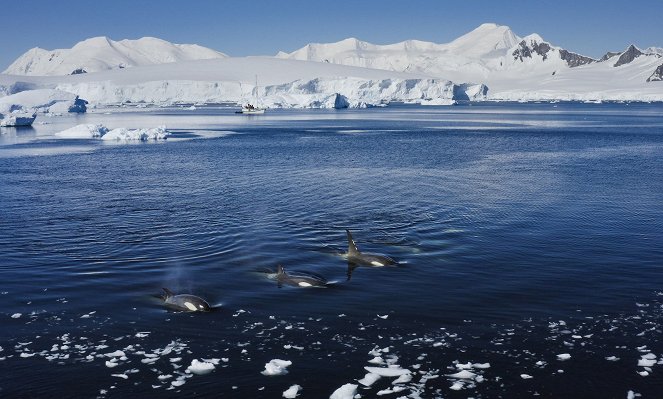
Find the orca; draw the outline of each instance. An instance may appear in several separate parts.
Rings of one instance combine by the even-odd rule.
[[[288,273],[280,264],[277,267],[276,279],[280,288],[284,284],[296,287],[306,288],[311,287],[326,287],[328,283],[325,279],[316,276],[292,273]]]
[[[212,308],[205,300],[197,296],[188,294],[176,294],[166,288],[163,288],[164,294],[162,297],[165,305],[175,310],[191,312],[209,312]]]
[[[346,232],[348,241],[348,251],[346,255],[348,263],[347,279],[350,280],[352,272],[359,266],[379,267],[394,266],[398,264],[398,262],[388,256],[379,254],[360,252],[358,249],[350,231],[346,228]]]

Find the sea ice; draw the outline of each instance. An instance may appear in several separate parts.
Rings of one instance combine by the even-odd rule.
[[[290,361],[278,359],[274,359],[265,364],[265,370],[261,372],[264,375],[270,376],[275,375],[283,375],[288,373],[287,368],[293,363]]]
[[[282,396],[287,399],[291,399],[296,397],[297,396],[299,391],[303,388],[299,385],[295,384],[291,386],[290,386],[287,390],[283,392]]]
[[[214,363],[210,362],[200,361],[196,359],[193,359],[190,366],[187,367],[186,372],[195,374],[200,375],[207,374],[213,371],[215,367]]]
[[[474,379],[476,376],[476,374],[468,370],[462,370],[462,371],[452,374],[448,374],[447,376],[452,378],[465,379]]]
[[[98,124],[81,124],[65,130],[54,134],[59,138],[77,139],[85,139],[98,138],[102,136],[109,131],[105,126]]]
[[[374,383],[381,378],[381,376],[375,373],[367,373],[364,378],[363,378],[357,381],[364,386],[370,387]]]
[[[558,354],[557,357],[558,360],[563,361],[567,360],[571,358],[571,355],[567,353],[562,353],[564,354]]]
[[[398,366],[394,367],[371,367],[367,366],[363,368],[369,372],[369,373],[373,373],[378,375],[382,377],[397,377],[406,374],[411,374],[411,371],[408,369],[404,369]]]
[[[166,131],[165,125],[160,127],[149,129],[137,129],[117,128],[109,131],[101,137],[103,140],[130,141],[164,140],[171,134]]]
[[[349,383],[344,385],[337,389],[331,394],[330,399],[353,399],[355,394],[356,394],[358,385]]]
[[[16,313],[12,315],[11,318],[12,318],[16,319],[21,317],[23,315],[20,313]]]
[[[109,353],[105,353],[104,356],[111,358],[115,358],[116,357],[120,358],[125,356],[125,352],[121,351],[122,350],[117,350],[117,351]],[[64,350],[64,345],[63,348]]]

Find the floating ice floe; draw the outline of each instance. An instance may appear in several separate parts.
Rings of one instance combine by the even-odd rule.
[[[468,370],[462,370],[462,371],[452,374],[448,374],[447,376],[452,378],[465,379],[473,379],[478,375]]]
[[[108,132],[108,129],[104,126],[100,124],[81,124],[59,132],[54,135],[61,138],[74,139],[88,139],[99,138]]]
[[[399,366],[391,367],[383,368],[385,367],[371,367],[367,366],[363,368],[370,373],[376,374],[382,377],[397,377],[406,374],[411,374],[411,371],[408,369],[404,369]]]
[[[11,318],[12,318],[16,319],[21,317],[23,315],[20,313],[16,313],[12,315]]]
[[[109,353],[105,353],[104,356],[111,358],[120,358],[126,356],[125,352],[121,351],[122,350],[117,350],[117,351]]]
[[[560,361],[564,361],[570,359],[571,357],[571,355],[567,353],[557,354],[557,359]]]
[[[641,367],[651,367],[656,364],[656,357],[657,356],[652,353],[647,353],[649,354],[643,355],[642,354],[641,359],[638,360],[638,366]]]
[[[102,140],[111,141],[113,140],[118,141],[137,141],[160,140],[164,140],[171,134],[166,131],[165,125],[160,127],[149,129],[136,129],[118,128],[109,131],[101,137]]]
[[[297,397],[299,392],[303,388],[299,385],[295,384],[291,386],[287,389],[287,390],[283,392],[282,396],[287,399],[291,399]]]
[[[211,362],[202,361],[196,360],[198,359],[193,359],[190,365],[187,367],[186,372],[195,374],[200,375],[211,373],[215,368],[215,364]]]
[[[381,378],[381,376],[375,373],[367,373],[363,379],[358,380],[359,383],[364,386],[369,387],[375,383],[375,382]]]
[[[349,383],[344,385],[337,389],[331,394],[330,399],[353,399],[357,391],[358,385]]]
[[[55,137],[71,139],[100,139],[108,141],[138,141],[161,140],[165,140],[170,134],[163,125],[155,128],[143,129],[136,129],[118,128],[110,130],[105,126],[101,124],[81,124],[59,132],[55,133]]]
[[[261,372],[264,375],[270,376],[279,375],[284,375],[288,373],[287,367],[289,367],[293,363],[290,361],[278,359],[274,359],[265,364],[265,370]]]

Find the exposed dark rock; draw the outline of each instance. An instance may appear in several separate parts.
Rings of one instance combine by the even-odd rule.
[[[525,40],[523,40],[519,43],[519,47],[511,54],[515,57],[513,58],[523,61],[523,58],[531,58],[533,53],[541,55],[544,61],[547,59],[547,54],[551,49],[550,45],[544,42],[540,43],[533,41],[530,48]]]
[[[599,62],[602,62],[607,60],[617,55],[622,54],[618,52],[606,52],[599,60]]]
[[[627,50],[623,52],[617,61],[613,66],[616,67],[627,64],[631,62],[636,58],[644,54],[633,45],[630,45]]]
[[[71,75],[84,74],[88,72],[84,70],[86,69],[80,68],[78,68],[71,72]]]
[[[68,112],[73,113],[85,113],[87,109],[87,107],[88,101],[81,99],[78,97],[75,98],[74,104],[69,107]]]
[[[588,64],[596,61],[595,59],[577,54],[578,53],[573,53],[563,49],[559,49],[560,58],[565,61],[566,61],[568,66],[572,68],[575,67]]]
[[[663,81],[663,64],[657,67],[657,68],[647,80],[647,82],[659,81]]]
[[[544,42],[531,41],[529,44],[524,40],[519,43],[518,48],[512,53],[512,54],[516,60],[523,61],[524,58],[531,58],[533,53],[541,56],[544,61],[548,58],[549,52],[553,49],[548,43]],[[565,61],[569,67],[575,67],[591,63],[597,60],[561,49],[559,51],[560,58]]]

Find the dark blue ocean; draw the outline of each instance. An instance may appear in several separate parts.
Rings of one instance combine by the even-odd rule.
[[[83,397],[122,398],[177,397],[278,398],[293,385],[299,385],[298,398],[327,398],[346,383],[364,398],[523,398],[626,398],[630,391],[645,398],[662,397],[663,384],[663,104],[503,104],[487,103],[447,107],[395,106],[358,110],[273,110],[261,116],[234,115],[234,109],[218,106],[96,110],[81,116],[39,117],[33,128],[0,129],[0,397]],[[132,144],[56,139],[54,133],[80,123],[133,128],[165,125],[174,134],[165,142]],[[209,313],[169,312],[158,298],[162,287],[203,297],[217,308]],[[350,229],[360,250],[388,255],[399,261],[398,267],[347,267],[345,229]],[[332,282],[328,288],[279,287],[270,275],[280,264],[290,271],[317,274]],[[276,358],[290,362],[285,375],[264,375],[265,364]],[[215,368],[202,376],[189,368],[195,358]]]

